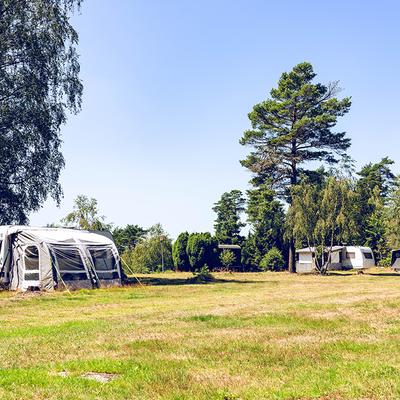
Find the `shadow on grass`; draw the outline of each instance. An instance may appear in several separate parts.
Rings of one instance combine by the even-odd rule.
[[[375,272],[368,273],[367,271],[366,275],[375,276],[379,276],[383,277],[388,276],[388,277],[395,276],[400,277],[400,274],[395,272],[391,272],[385,273],[387,272],[377,273],[373,273]]]
[[[265,281],[240,280],[234,279],[220,279],[214,278],[210,280],[204,281],[198,281],[194,278],[196,277],[184,278],[153,277],[148,276],[144,277],[140,277],[137,279],[133,277],[129,277],[124,281],[124,285],[134,285],[139,284],[138,279],[142,285],[148,285],[158,286],[163,285],[191,285],[196,284],[200,285],[209,284],[234,283],[244,284],[255,283],[265,283]]]
[[[328,276],[339,276],[346,277],[360,275],[372,276],[387,277],[391,277],[396,276],[400,277],[400,274],[395,272],[384,272],[386,271],[378,272],[374,272],[362,271],[358,273],[359,272],[352,270],[348,270],[350,271],[330,271],[325,275]]]

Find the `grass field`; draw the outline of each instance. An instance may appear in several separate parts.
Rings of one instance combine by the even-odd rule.
[[[376,273],[372,275],[292,276],[286,273],[215,274],[220,281],[205,285],[187,285],[186,278],[190,275],[169,273],[142,277],[145,285],[69,293],[33,294],[0,293],[0,399],[257,399],[400,399],[400,275]],[[103,383],[83,377],[88,372],[115,374],[113,380]]]

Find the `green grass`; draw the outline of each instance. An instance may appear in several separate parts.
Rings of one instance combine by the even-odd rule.
[[[187,284],[188,274],[168,273],[141,277],[145,285],[101,290],[36,294],[0,293],[0,399],[175,399],[211,399],[220,400],[243,399],[400,399],[400,276],[375,270],[372,274],[358,275],[350,273],[327,276],[293,276],[286,273],[216,274],[216,282],[199,285]],[[88,372],[116,374],[116,379],[104,384],[81,376]],[[59,376],[63,370],[68,376]]]

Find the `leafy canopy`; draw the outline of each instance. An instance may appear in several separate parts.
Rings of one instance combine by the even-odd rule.
[[[359,243],[371,247],[377,259],[380,260],[388,250],[385,250],[384,227],[385,224],[384,219],[385,214],[384,209],[388,201],[388,197],[395,186],[395,176],[391,170],[391,166],[395,163],[390,159],[386,157],[381,159],[378,163],[369,163],[362,168],[358,173],[359,178],[356,185],[358,211]]]
[[[361,192],[366,193],[368,198],[370,198],[376,187],[379,189],[379,195],[386,198],[394,187],[395,183],[395,176],[390,168],[395,162],[387,157],[383,157],[380,162],[376,163],[369,163],[362,168],[358,173],[360,177],[357,183],[357,189]]]
[[[314,248],[320,257],[316,259],[317,269],[322,273],[326,272],[329,265],[331,251],[333,246],[339,244],[347,243],[357,229],[355,205],[357,197],[348,181],[343,179],[338,179],[334,177],[329,177],[322,188],[305,182],[292,187],[292,203],[288,211],[286,224],[287,226],[287,234],[290,234],[297,242],[299,246],[305,245],[310,248]]]
[[[76,48],[78,36],[70,21],[71,14],[80,4],[81,0],[1,0],[0,5],[0,203],[0,223],[26,223],[30,212],[38,210],[49,195],[59,203],[62,193],[59,181],[60,172],[64,165],[64,160],[60,150],[61,143],[60,128],[66,121],[68,112],[77,113],[81,108],[82,85],[79,79],[79,66]]]
[[[128,273],[133,272],[137,272],[141,273],[150,272],[161,271],[163,267],[170,270],[173,266],[172,255],[172,245],[171,240],[160,224],[155,224],[147,230],[147,233],[145,237],[141,239],[133,249],[125,251],[122,256],[123,262]]]
[[[69,213],[66,217],[60,221],[68,226],[80,229],[89,230],[96,230],[100,231],[111,230],[112,224],[105,223],[105,216],[101,216],[98,211],[97,204],[97,200],[93,198],[89,198],[84,195],[78,195],[74,202],[73,211]]]
[[[146,235],[147,231],[141,227],[137,225],[131,225],[129,224],[124,227],[116,227],[112,232],[114,240],[119,252],[122,253],[127,250],[133,249],[140,240],[142,238]]]

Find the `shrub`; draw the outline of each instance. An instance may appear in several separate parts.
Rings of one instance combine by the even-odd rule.
[[[260,263],[260,268],[265,271],[269,270],[270,271],[280,271],[284,269],[285,263],[284,259],[280,251],[275,247],[273,247],[265,254]]]
[[[195,272],[194,271],[194,275],[190,280],[191,283],[203,283],[212,282],[215,280],[208,267],[206,263],[201,269]]]
[[[175,269],[181,271],[189,271],[190,267],[188,256],[186,251],[189,235],[187,232],[184,232],[179,234],[176,240],[173,245],[172,251],[172,255]]]
[[[134,255],[134,249],[126,249],[121,255],[121,261],[122,267],[126,275],[131,275],[137,273],[148,273],[149,269],[143,264],[145,263],[138,262],[139,257],[140,259],[139,253],[141,253],[142,252],[138,249],[136,250]]]
[[[391,265],[391,255],[390,255],[386,257],[381,259],[378,263],[379,266],[382,267],[390,267]]]
[[[236,258],[235,254],[232,251],[228,250],[223,250],[221,254],[220,255],[220,260],[223,267],[228,268],[235,264]]]
[[[217,245],[216,240],[212,237],[210,233],[206,232],[207,233],[194,233],[190,234],[188,239],[186,252],[187,253],[192,271],[195,271],[200,269],[207,264],[215,267],[219,264],[217,254]]]

